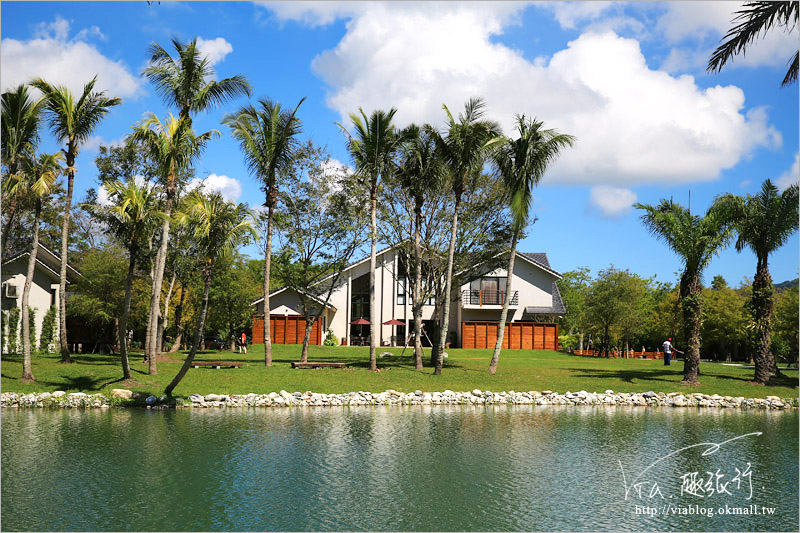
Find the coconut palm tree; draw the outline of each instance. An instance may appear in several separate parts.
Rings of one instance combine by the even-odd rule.
[[[446,131],[442,133],[433,131],[437,146],[443,160],[447,166],[451,186],[454,197],[454,205],[445,282],[442,326],[438,348],[433,353],[436,376],[441,374],[443,358],[442,354],[447,338],[450,310],[454,256],[458,226],[458,215],[463,193],[477,174],[481,172],[484,164],[494,148],[503,142],[502,132],[498,123],[484,119],[485,102],[479,98],[472,98],[466,103],[464,111],[456,120],[446,105],[442,105],[447,115]]]
[[[494,160],[509,194],[512,217],[512,239],[507,273],[506,292],[500,318],[496,344],[489,368],[490,373],[495,374],[503,341],[505,326],[512,293],[512,282],[517,243],[522,233],[530,222],[530,211],[533,200],[533,188],[537,186],[547,169],[557,158],[564,148],[573,146],[575,137],[550,129],[544,129],[544,123],[535,119],[528,119],[524,115],[516,117],[518,139],[506,139],[505,143],[495,152]]]
[[[204,281],[204,288],[201,307],[190,351],[184,363],[176,376],[165,389],[165,394],[169,396],[185,375],[191,365],[199,346],[207,314],[209,294],[216,260],[231,254],[250,237],[257,238],[252,215],[244,204],[234,204],[226,201],[217,193],[206,196],[194,190],[186,201],[186,211],[178,216],[180,222],[191,224],[202,264],[202,274]]]
[[[301,99],[292,112],[284,111],[280,104],[265,98],[258,101],[256,106],[246,105],[236,112],[223,118],[223,123],[229,126],[233,136],[239,143],[251,172],[261,181],[266,194],[267,222],[263,292],[264,290],[264,334],[265,366],[272,366],[272,355],[269,311],[270,307],[269,294],[274,210],[278,196],[277,179],[279,172],[287,171],[290,167],[298,147],[297,137],[301,131],[301,123],[295,114],[305,98]]]
[[[44,96],[44,113],[47,118],[51,131],[58,142],[67,143],[64,152],[66,161],[67,189],[62,227],[59,299],[59,319],[60,345],[62,362],[71,363],[66,334],[66,275],[70,218],[75,169],[75,160],[81,147],[85,143],[112,108],[123,103],[120,98],[106,96],[104,92],[95,92],[94,87],[97,81],[96,75],[90,82],[85,85],[80,96],[76,99],[71,90],[63,86],[54,86],[40,78],[31,82],[31,86],[40,90]]]
[[[95,205],[89,206],[91,210],[105,225],[108,233],[115,237],[127,248],[129,255],[129,264],[125,287],[124,301],[118,327],[123,379],[131,379],[131,375],[127,345],[127,327],[131,304],[132,285],[137,261],[140,257],[143,247],[165,216],[157,209],[159,191],[147,182],[137,183],[136,178],[130,178],[124,183],[118,180],[107,182],[103,185],[108,193],[111,205],[107,207]]]
[[[378,313],[375,298],[375,279],[377,236],[376,216],[378,189],[381,178],[391,172],[392,159],[402,140],[391,121],[398,110],[392,108],[387,112],[375,109],[368,118],[363,109],[359,109],[359,114],[353,113],[349,115],[353,129],[352,133],[341,124],[337,123],[347,137],[347,148],[354,162],[356,173],[369,184],[370,194],[371,226],[370,284],[370,370],[377,370],[376,352],[378,339],[377,330]]]
[[[32,373],[29,307],[29,298],[34,274],[39,242],[39,231],[42,206],[42,200],[52,192],[56,181],[63,171],[61,164],[64,156],[60,153],[53,154],[41,154],[38,158],[26,157],[21,160],[21,179],[17,181],[16,186],[20,189],[20,193],[30,195],[34,202],[34,218],[32,242],[22,295],[21,304],[23,351],[23,380],[35,380]]]
[[[439,188],[444,180],[445,168],[436,148],[436,144],[429,125],[421,127],[413,124],[403,130],[401,135],[404,140],[400,148],[399,160],[396,175],[397,180],[413,201],[413,232],[414,282],[412,298],[412,312],[414,320],[414,343],[415,366],[417,370],[422,370],[422,347],[421,343],[423,298],[421,294],[422,276],[422,257],[420,239],[422,220],[422,212],[426,198],[430,192]]]
[[[735,12],[736,15],[731,22],[735,24],[722,39],[722,44],[712,53],[707,66],[707,72],[719,72],[729,62],[733,61],[734,56],[741,54],[744,56],[748,47],[758,38],[765,35],[775,27],[781,27],[788,33],[798,26],[798,1],[757,1],[755,2],[746,2],[741,10]],[[788,63],[789,67],[782,82],[782,87],[788,86],[797,80],[799,59],[797,50]]]
[[[738,235],[735,246],[739,253],[745,248],[750,248],[756,256],[757,262],[756,271],[752,286],[752,294],[750,305],[755,324],[755,340],[756,347],[754,381],[765,385],[777,372],[777,366],[771,351],[771,331],[774,302],[774,289],[768,266],[769,255],[783,245],[798,228],[798,184],[793,184],[782,192],[769,180],[765,180],[758,194],[744,197],[728,194],[719,198],[716,203],[728,214]]]
[[[698,379],[701,319],[702,309],[702,289],[701,278],[703,270],[709,265],[713,256],[730,242],[732,235],[731,225],[725,212],[716,205],[711,206],[703,217],[692,215],[690,210],[670,200],[663,199],[655,206],[637,203],[635,207],[644,211],[641,220],[650,232],[664,243],[679,256],[684,268],[680,281],[679,292],[687,338],[683,384],[698,385]]]
[[[8,192],[12,189],[21,193],[22,189],[16,188],[17,174],[21,161],[26,155],[35,152],[39,139],[39,130],[42,114],[43,100],[34,101],[28,92],[27,86],[22,84],[2,94],[2,105],[0,123],[2,141],[1,148],[2,164],[7,169],[3,176],[3,198],[7,215],[6,223],[2,231],[2,252],[7,250],[8,238],[19,203],[19,195]]]
[[[172,38],[172,44],[176,53],[175,58],[158,43],[152,43],[149,48],[149,63],[142,73],[155,87],[166,105],[178,108],[180,118],[185,119],[191,124],[191,116],[199,112],[203,112],[241,96],[250,96],[252,92],[251,86],[244,75],[237,75],[216,81],[216,73],[208,57],[201,56],[196,37],[187,43]]]
[[[211,130],[196,136],[187,120],[177,118],[171,115],[162,123],[154,114],[150,113],[136,125],[129,139],[142,145],[150,158],[158,164],[161,183],[165,196],[164,214],[159,245],[153,271],[153,280],[149,312],[148,333],[151,339],[156,340],[158,332],[158,321],[160,302],[172,211],[178,190],[179,178],[200,156],[209,140],[220,135],[217,130]],[[158,342],[150,342],[148,351],[145,355],[148,361],[148,374],[157,374],[156,360],[160,346]]]

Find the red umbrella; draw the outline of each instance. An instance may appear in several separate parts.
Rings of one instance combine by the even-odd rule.
[[[371,324],[370,321],[367,320],[363,318],[360,318],[351,322],[352,325],[367,325]]]
[[[405,322],[398,320],[393,318],[393,319],[387,321],[382,324],[387,325],[397,325],[395,326],[405,325]]]

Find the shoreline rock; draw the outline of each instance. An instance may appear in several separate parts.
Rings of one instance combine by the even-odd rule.
[[[762,398],[748,398],[692,393],[670,392],[618,393],[608,390],[602,393],[582,391],[559,394],[551,391],[503,392],[482,391],[478,389],[462,392],[447,390],[440,392],[424,392],[420,390],[405,393],[390,389],[379,393],[361,391],[337,394],[326,394],[309,391],[290,393],[284,390],[263,394],[192,394],[187,397],[146,396],[123,389],[114,389],[110,397],[100,394],[53,392],[21,394],[12,392],[0,393],[0,407],[73,408],[144,407],[148,409],[232,407],[330,407],[368,405],[404,406],[409,405],[564,405],[583,406],[608,405],[654,407],[713,408],[744,409],[768,409],[775,410],[798,409],[798,398],[781,398],[777,396]]]

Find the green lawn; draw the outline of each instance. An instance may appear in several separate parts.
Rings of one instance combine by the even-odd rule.
[[[556,392],[577,391],[602,392],[609,388],[617,392],[678,391],[750,397],[780,396],[798,397],[798,370],[784,370],[789,377],[775,386],[763,387],[750,384],[753,368],[734,367],[715,363],[701,363],[700,387],[681,387],[683,361],[678,361],[668,368],[659,360],[631,360],[584,357],[546,351],[503,351],[498,371],[493,377],[487,373],[491,350],[451,349],[441,376],[434,376],[428,366],[421,372],[415,371],[410,349],[400,358],[401,348],[381,349],[398,355],[379,360],[380,373],[369,372],[368,347],[310,347],[310,361],[344,361],[349,367],[345,369],[291,369],[290,362],[299,359],[299,346],[274,345],[274,367],[263,366],[263,346],[251,347],[247,355],[228,352],[200,352],[197,359],[201,361],[227,360],[244,362],[244,366],[237,369],[191,369],[175,391],[176,395],[219,393],[230,394],[264,393],[281,390],[332,393],[394,389],[401,391],[485,390],[500,391],[552,390]],[[17,392],[71,391],[106,392],[113,388],[125,388],[146,393],[160,394],[179,369],[180,362],[158,362],[159,375],[149,376],[140,355],[132,355],[133,383],[122,383],[118,356],[74,355],[75,364],[62,365],[56,355],[36,355],[33,359],[33,371],[37,381],[29,384],[21,383],[21,356],[10,355],[2,357],[2,391]]]

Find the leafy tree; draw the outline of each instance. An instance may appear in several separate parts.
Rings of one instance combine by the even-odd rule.
[[[584,350],[584,337],[588,328],[588,317],[586,309],[586,302],[592,278],[588,267],[580,267],[575,270],[562,273],[562,279],[557,282],[564,305],[568,313],[559,319],[561,330],[569,334],[578,334],[578,350]]]
[[[54,305],[49,308],[45,314],[43,321],[38,350],[41,353],[51,353],[53,347],[57,342],[56,315],[57,309]]]
[[[723,38],[722,43],[715,49],[710,58],[707,67],[707,72],[719,72],[729,62],[733,62],[733,58],[740,54],[744,56],[748,47],[757,39],[771,31],[776,27],[783,28],[785,32],[790,32],[797,27],[798,17],[798,3],[794,1],[755,1],[744,3],[743,9],[735,12],[736,16],[731,21],[734,25]],[[785,87],[795,82],[798,75],[798,52],[796,51],[792,59],[787,63],[789,66],[781,85]]]
[[[443,107],[447,115],[447,124],[445,133],[435,132],[437,147],[447,167],[454,200],[453,204],[451,233],[445,277],[443,317],[439,343],[433,354],[436,376],[441,374],[443,360],[442,351],[446,343],[449,319],[454,260],[458,228],[459,211],[465,190],[470,188],[476,177],[480,175],[484,164],[494,146],[503,142],[500,127],[497,123],[484,119],[484,100],[472,98],[466,103],[464,112],[456,120],[445,104]]]
[[[700,358],[700,335],[702,319],[702,293],[701,276],[703,271],[710,263],[713,256],[731,240],[732,231],[728,219],[718,206],[712,205],[702,217],[691,214],[690,210],[670,200],[662,200],[657,206],[636,203],[635,207],[646,212],[640,217],[643,223],[653,235],[662,241],[679,256],[684,268],[680,281],[680,297],[687,337],[683,383],[694,385],[699,383],[697,378]]]
[[[70,218],[75,170],[75,160],[81,147],[85,143],[112,108],[123,103],[120,98],[106,96],[104,92],[93,92],[97,76],[84,86],[82,94],[76,99],[72,92],[64,86],[54,86],[39,78],[31,82],[32,86],[40,90],[44,96],[44,113],[47,118],[51,131],[58,142],[67,143],[64,151],[66,162],[67,188],[62,225],[59,300],[60,343],[62,362],[70,363],[71,359],[67,342],[66,323],[66,275],[68,260],[68,244],[70,232]]]
[[[800,336],[798,332],[800,302],[798,298],[798,286],[795,285],[777,294],[775,305],[775,314],[773,344],[773,351],[776,357],[781,359],[788,364],[794,363],[797,367],[798,359],[798,340]]]
[[[702,331],[703,351],[706,356],[729,361],[738,357],[739,348],[747,344],[748,326],[746,303],[746,299],[740,292],[730,288],[721,276],[715,276],[710,289],[704,290],[704,305]]]
[[[209,294],[209,306],[206,330],[212,330],[229,341],[235,338],[241,329],[250,329],[252,317],[250,301],[252,297],[249,274],[244,264],[244,257],[235,252],[231,256],[218,259],[215,269],[215,273]]]
[[[377,241],[378,237],[376,220],[377,214],[377,203],[380,181],[391,174],[394,155],[398,149],[402,139],[398,134],[392,122],[397,109],[393,108],[387,112],[375,109],[368,117],[360,107],[359,114],[353,113],[349,115],[353,130],[352,134],[342,125],[337,123],[347,137],[347,148],[353,160],[357,174],[369,185],[371,223],[370,285],[370,370],[377,371],[377,326],[378,316],[375,298],[375,277]]]
[[[239,245],[246,243],[249,237],[258,237],[251,222],[252,216],[244,204],[234,204],[226,201],[217,193],[206,196],[194,191],[187,200],[186,211],[179,216],[182,223],[189,223],[193,227],[199,255],[203,262],[202,271],[204,286],[201,308],[190,351],[184,363],[176,376],[165,389],[165,394],[169,396],[185,375],[191,365],[199,346],[205,324],[208,307],[209,296],[215,264],[219,259],[235,252]]]
[[[627,270],[620,270],[612,266],[598,272],[598,276],[593,282],[587,295],[585,302],[588,321],[601,339],[601,348],[608,356],[613,345],[619,340],[629,340],[633,328],[632,323],[636,322],[642,309],[646,290],[645,281]]]
[[[8,335],[7,339],[8,345],[8,353],[19,353],[19,337],[20,315],[20,308],[16,307],[12,307],[8,312],[7,322],[8,326]]]
[[[240,145],[250,170],[262,184],[266,195],[265,205],[267,209],[266,222],[264,277],[263,287],[265,312],[264,333],[265,365],[272,366],[272,354],[269,313],[270,307],[269,296],[274,212],[278,194],[277,179],[280,174],[290,167],[298,147],[297,137],[301,131],[301,122],[296,116],[297,110],[306,98],[302,98],[292,112],[284,111],[279,103],[266,99],[260,99],[256,106],[248,105],[243,107],[235,113],[224,118],[223,122],[230,127],[233,137]]]
[[[495,374],[503,341],[508,310],[511,301],[513,273],[517,244],[530,222],[530,211],[533,201],[533,188],[537,186],[547,169],[558,157],[563,149],[573,146],[576,139],[570,135],[562,134],[553,129],[544,129],[544,123],[535,119],[528,119],[524,115],[516,117],[516,126],[519,137],[515,139],[506,138],[504,143],[496,149],[494,159],[502,180],[509,192],[510,208],[513,220],[511,246],[507,271],[506,293],[500,318],[496,343],[489,368],[489,374]]]

